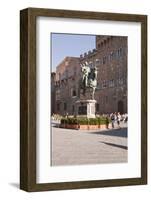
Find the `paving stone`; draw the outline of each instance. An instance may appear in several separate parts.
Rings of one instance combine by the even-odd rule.
[[[127,129],[128,128],[124,127],[120,129],[110,129],[105,131],[95,130],[84,131],[78,130],[64,129],[60,128],[52,127],[52,165],[74,165],[87,164],[110,163],[120,163],[127,162],[128,158],[127,135]]]

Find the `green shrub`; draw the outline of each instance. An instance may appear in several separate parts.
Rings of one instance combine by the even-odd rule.
[[[77,124],[82,125],[101,125],[110,123],[110,119],[105,117],[103,117],[89,118],[89,119],[84,117],[78,118],[73,117],[75,118],[73,118],[70,117],[66,118],[62,118],[61,120],[61,124],[69,124],[73,125]]]
[[[77,118],[68,118],[67,122],[69,123],[67,124],[75,125],[73,124],[78,124]]]
[[[99,124],[97,118],[91,118],[89,119],[88,120],[88,124],[91,125],[98,125]]]
[[[61,120],[61,124],[72,124],[70,125],[74,124],[78,124],[77,118],[62,118]]]
[[[67,124],[68,122],[67,118],[62,118],[61,120],[61,124]]]
[[[88,125],[88,119],[83,117],[84,118],[78,118],[78,124],[81,125]]]
[[[112,121],[107,117],[98,117],[98,121],[99,125],[108,124]]]

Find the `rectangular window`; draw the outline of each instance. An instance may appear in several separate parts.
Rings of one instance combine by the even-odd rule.
[[[122,56],[122,48],[119,49],[120,53],[120,56]]]
[[[114,80],[111,80],[111,87],[114,87]]]
[[[98,59],[96,59],[96,65],[97,67],[100,63],[100,60]]]
[[[119,48],[118,51],[118,57],[121,57],[122,55],[122,48]]]
[[[60,90],[59,88],[56,92],[56,100],[60,100]]]
[[[119,85],[123,85],[123,79],[121,78],[119,78]]]
[[[110,55],[110,61],[114,60],[113,59],[113,52],[111,52]]]
[[[114,87],[114,80],[110,80],[109,83],[109,87]]]
[[[103,59],[103,64],[107,63],[106,62],[106,56],[104,56]]]
[[[108,80],[104,80],[102,83],[102,88],[104,88],[108,87]]]
[[[117,52],[113,51],[113,58],[115,61],[116,57],[116,53]]]
[[[106,88],[107,87],[107,83],[105,79],[102,83],[102,88]]]

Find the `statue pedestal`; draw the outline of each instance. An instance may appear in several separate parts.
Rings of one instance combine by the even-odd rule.
[[[77,116],[81,117],[94,118],[96,117],[95,114],[96,107],[95,109],[96,100],[79,100],[77,101],[76,102],[76,116],[79,117]]]

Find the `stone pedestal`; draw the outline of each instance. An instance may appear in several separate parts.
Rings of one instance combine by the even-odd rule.
[[[95,104],[96,106],[96,100],[80,100],[76,101],[76,114],[77,118],[78,116],[80,117],[95,118],[95,113],[96,109]]]

